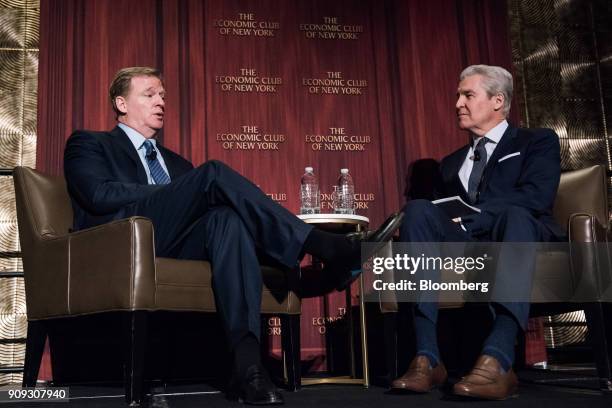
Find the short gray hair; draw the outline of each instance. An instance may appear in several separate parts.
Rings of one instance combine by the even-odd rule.
[[[471,65],[464,69],[460,75],[460,81],[464,80],[466,77],[474,75],[480,75],[483,77],[482,84],[489,97],[492,97],[500,93],[504,96],[504,101],[503,112],[506,117],[508,116],[510,109],[513,91],[513,78],[510,72],[503,68],[498,66],[480,65]]]

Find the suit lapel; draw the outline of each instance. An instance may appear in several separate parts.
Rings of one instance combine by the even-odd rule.
[[[448,180],[450,180],[449,190],[447,193],[450,195],[460,195],[463,199],[467,199],[467,193],[460,179],[459,175],[459,171],[464,162],[465,158],[468,153],[470,146],[466,145],[450,158],[450,161],[448,166],[448,170],[450,173]]]
[[[164,162],[168,170],[171,180],[174,180],[179,174],[176,164],[177,164],[172,155],[170,151],[163,146],[161,144],[158,139],[157,144],[157,148],[164,160]]]
[[[500,140],[499,145],[495,149],[490,159],[487,164],[485,171],[490,167],[492,167],[496,164],[498,160],[506,154],[512,149],[513,145],[512,141],[513,141],[515,137],[517,132],[517,128],[509,125],[505,132]]]
[[[480,191],[483,191],[486,187],[488,181],[494,169],[497,164],[499,159],[510,152],[514,146],[514,140],[518,129],[510,125],[509,125],[502,137],[498,145],[495,149],[492,155],[488,161],[481,178],[481,182],[479,188]]]
[[[125,133],[120,127],[116,126],[115,128],[111,130],[112,140],[116,146],[126,154],[130,158],[132,162],[131,166],[135,166],[136,174],[137,179],[139,183],[144,184],[148,184],[148,179],[140,157],[137,152],[129,138]]]

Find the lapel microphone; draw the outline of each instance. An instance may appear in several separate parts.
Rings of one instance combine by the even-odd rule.
[[[475,150],[474,153],[473,157],[473,161],[480,161],[481,159],[480,151],[479,150]]]
[[[481,160],[481,156],[479,151],[475,149],[473,155],[469,157],[469,159],[475,162],[477,162]]]
[[[146,155],[146,158],[149,160],[155,160],[157,155],[157,151],[154,149],[152,149],[150,153]]]

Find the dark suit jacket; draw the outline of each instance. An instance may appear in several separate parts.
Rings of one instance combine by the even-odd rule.
[[[483,213],[464,218],[464,225],[471,234],[476,236],[489,233],[496,218],[507,206],[516,206],[524,208],[547,227],[553,235],[560,238],[565,234],[554,220],[552,214],[553,205],[560,179],[560,146],[558,137],[555,132],[549,129],[529,129],[517,128],[510,125],[507,129],[486,165],[478,190],[478,198],[475,205],[481,209]],[[471,146],[467,145],[442,159],[440,168],[442,180],[442,191],[437,192],[438,198],[459,195],[468,203],[467,193],[460,180],[458,173]]]
[[[79,130],[74,132],[67,141],[64,156],[64,172],[74,212],[74,230],[90,227],[125,217],[125,207],[147,196],[162,186],[149,185],[145,170],[136,150],[128,137],[121,128],[116,127],[108,132],[99,132]],[[192,164],[181,156],[165,148],[158,143],[158,150],[162,155],[172,180],[194,168]]]

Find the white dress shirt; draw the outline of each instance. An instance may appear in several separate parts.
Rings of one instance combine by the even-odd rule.
[[[509,125],[507,121],[503,120],[483,136],[481,137],[476,137],[472,134],[472,144],[458,173],[461,182],[466,192],[468,191],[468,185],[469,179],[473,166],[473,162],[474,150],[477,144],[483,137],[487,137],[490,141],[484,144],[487,154],[486,160],[488,161]]]
[[[148,184],[156,184],[152,177],[146,157],[146,149],[143,144],[147,139],[141,134],[137,131],[130,127],[122,123],[119,123],[118,126],[125,132],[132,143],[138,154],[140,158],[146,173],[147,174]],[[157,158],[165,172],[170,176],[161,153],[157,148],[155,139],[151,138],[151,141],[157,152]]]

